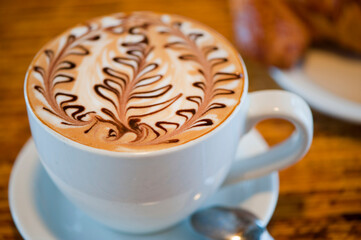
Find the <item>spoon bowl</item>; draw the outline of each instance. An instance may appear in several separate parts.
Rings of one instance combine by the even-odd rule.
[[[198,211],[192,215],[191,219],[191,223],[195,230],[199,233],[211,239],[220,240],[254,240],[265,239],[263,236],[269,235],[267,239],[272,239],[265,228],[262,224],[260,220],[252,213],[244,209],[240,208],[233,208],[227,207],[215,206]]]

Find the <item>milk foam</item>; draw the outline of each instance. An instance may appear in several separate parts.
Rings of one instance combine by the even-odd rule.
[[[67,31],[46,45],[39,53],[32,63],[27,76],[27,93],[32,110],[43,123],[68,138],[89,146],[114,151],[149,151],[171,147],[191,141],[211,131],[224,121],[233,111],[240,101],[244,85],[243,68],[237,53],[225,39],[213,30],[197,22],[176,15],[162,15],[146,12],[137,12],[129,14],[117,14],[95,19]]]

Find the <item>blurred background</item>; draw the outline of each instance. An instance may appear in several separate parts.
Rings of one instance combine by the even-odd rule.
[[[33,1],[29,0],[0,0],[0,184],[0,240],[22,239],[14,225],[10,214],[7,193],[9,177],[13,163],[19,151],[30,135],[23,94],[23,82],[27,68],[38,50],[48,41],[73,25],[91,18],[117,12],[147,10],[178,14],[195,19],[215,29],[238,47],[243,54],[249,75],[250,91],[266,89],[281,89],[269,75],[269,66],[277,66],[281,69],[293,69],[300,62],[311,43],[320,44],[312,29],[307,29],[308,24],[301,17],[284,6],[279,6],[281,1],[247,1],[235,0],[231,2],[224,0],[63,0],[56,1],[44,0]],[[361,125],[331,117],[314,110],[314,140],[309,153],[297,164],[280,172],[280,193],[278,205],[268,228],[274,239],[360,239],[361,233]],[[293,128],[291,124],[281,120],[267,120],[256,126],[270,145],[277,144],[291,134]],[[353,8],[357,12],[353,15],[357,19],[360,1],[323,1],[318,2],[358,2]],[[326,18],[335,22],[336,15],[326,11]],[[335,42],[330,35],[331,48],[327,43],[327,48],[334,50]],[[361,20],[352,24],[357,31],[361,25]],[[338,49],[351,48],[341,44],[336,44]],[[361,48],[361,42],[356,43],[354,49]],[[249,42],[244,41],[246,36],[253,36]],[[246,29],[255,31],[244,35]],[[360,87],[356,93],[361,96]],[[339,5],[331,5],[340,10]],[[293,0],[300,3],[308,1]]]

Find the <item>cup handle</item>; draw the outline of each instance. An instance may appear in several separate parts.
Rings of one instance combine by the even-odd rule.
[[[311,110],[305,101],[297,95],[289,92],[278,90],[266,90],[264,91],[259,91],[249,94],[250,105],[246,121],[246,132],[253,128],[261,120],[272,118],[281,118],[289,121],[295,126],[295,130],[290,137],[281,143],[260,154],[237,161],[238,159],[232,164],[231,169],[223,185],[232,184],[246,179],[259,177],[277,170],[282,169],[293,164],[304,156],[308,150],[312,141],[313,133],[313,122]]]

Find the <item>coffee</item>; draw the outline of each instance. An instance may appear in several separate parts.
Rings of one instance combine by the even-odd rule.
[[[26,88],[27,96],[33,112],[47,126],[62,135],[76,142],[93,147],[114,151],[126,152],[131,151],[151,151],[176,146],[193,140],[215,129],[231,114],[240,102],[244,86],[244,71],[237,51],[219,34],[210,28],[192,20],[174,15],[164,15],[147,12],[135,12],[128,14],[116,14],[91,20],[67,31],[47,44],[35,57],[29,68],[26,79]]]

